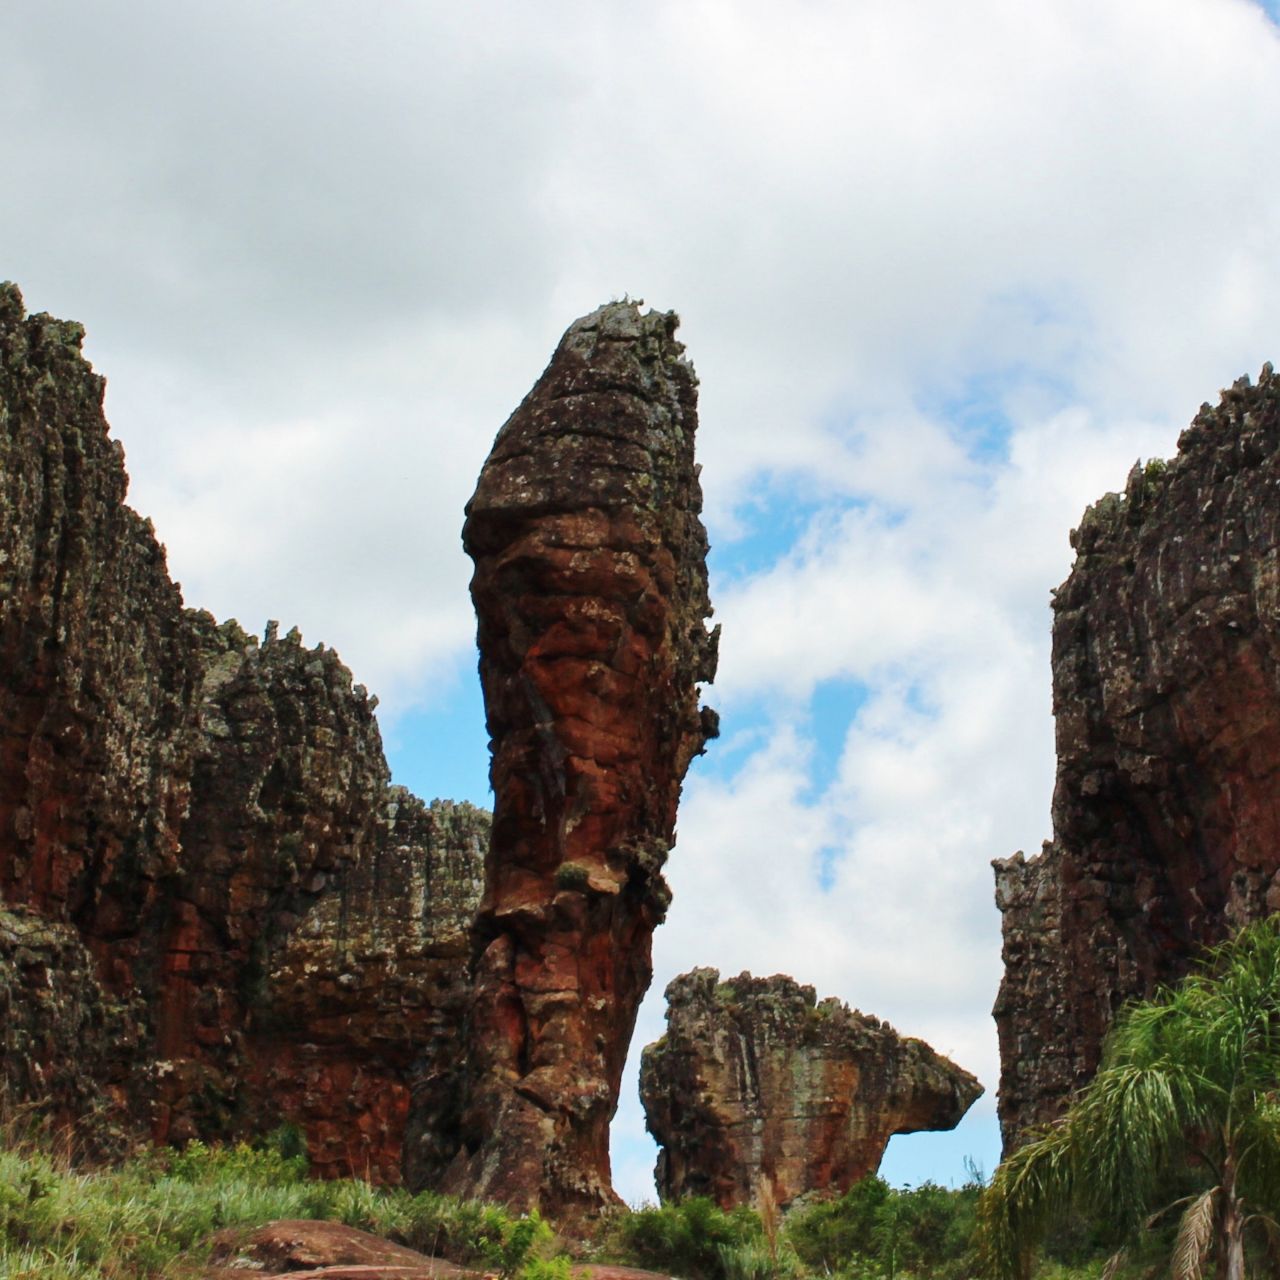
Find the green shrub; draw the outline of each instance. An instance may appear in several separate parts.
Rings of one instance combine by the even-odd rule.
[[[786,1238],[804,1265],[814,1272],[891,1277],[904,1273],[946,1280],[960,1280],[974,1273],[975,1260],[972,1245],[981,1180],[975,1176],[957,1191],[926,1182],[913,1189],[895,1190],[874,1174],[862,1180],[838,1199],[818,1204],[798,1213],[786,1225]]]
[[[506,1246],[517,1220],[503,1208],[473,1200],[459,1200],[429,1191],[410,1197],[406,1194],[398,1223],[393,1228],[394,1237],[410,1247],[433,1256],[443,1256],[461,1264],[489,1264]]]
[[[796,1280],[805,1273],[798,1257],[785,1241],[771,1243],[766,1239],[730,1246],[720,1246],[719,1253],[721,1267],[725,1280]]]
[[[856,1260],[878,1259],[877,1228],[885,1216],[885,1207],[894,1193],[884,1180],[874,1174],[857,1183],[838,1199],[818,1203],[795,1214],[786,1224],[786,1237],[802,1262],[812,1270],[830,1273],[840,1271]]]
[[[617,1227],[622,1250],[629,1262],[648,1269],[665,1271],[684,1280],[729,1280],[722,1250],[734,1250],[761,1243],[763,1235],[759,1218],[750,1209],[742,1207],[726,1212],[707,1197],[693,1197],[677,1203],[639,1209],[619,1220]]]
[[[589,869],[581,864],[570,861],[560,865],[555,872],[555,883],[558,888],[570,890],[585,890],[589,883]]]
[[[173,1178],[189,1183],[207,1185],[239,1181],[255,1184],[286,1186],[304,1182],[307,1176],[308,1164],[304,1141],[299,1138],[296,1127],[284,1126],[258,1142],[208,1146],[196,1139],[170,1158],[169,1172]]]
[[[486,1263],[504,1280],[514,1277],[530,1259],[535,1246],[549,1241],[552,1236],[551,1230],[534,1210],[526,1216],[512,1220],[508,1218],[496,1236],[488,1244],[484,1251]]]
[[[574,1275],[572,1263],[569,1257],[564,1254],[548,1259],[534,1257],[525,1262],[519,1273],[519,1280],[573,1280]]]

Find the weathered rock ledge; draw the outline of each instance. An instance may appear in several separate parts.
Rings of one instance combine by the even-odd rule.
[[[830,998],[817,1002],[814,989],[783,975],[757,979],[746,972],[722,984],[715,969],[701,968],[675,978],[666,989],[668,1033],[643,1051],[640,1087],[648,1128],[661,1147],[656,1172],[659,1195],[665,1200],[705,1194],[725,1208],[769,1200],[782,1208],[810,1192],[840,1194],[877,1167],[892,1134],[953,1128],[983,1091],[977,1080],[919,1040],[902,1038],[890,1026]]]

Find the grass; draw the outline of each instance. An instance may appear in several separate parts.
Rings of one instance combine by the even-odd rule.
[[[10,1141],[0,1148],[0,1275],[11,1280],[183,1280],[201,1274],[211,1235],[223,1227],[256,1226],[280,1218],[326,1219],[362,1229],[431,1254],[525,1280],[558,1280],[554,1260],[538,1256],[551,1244],[551,1231],[535,1216],[520,1219],[495,1206],[395,1188],[377,1188],[356,1180],[319,1182],[306,1180],[304,1159],[286,1153],[290,1142],[286,1133],[256,1146],[209,1147],[193,1142],[181,1153],[151,1152],[111,1169],[79,1170],[30,1141]]]
[[[254,1227],[279,1218],[325,1219],[347,1224],[433,1255],[496,1272],[508,1280],[572,1280],[572,1265],[538,1217],[517,1218],[498,1206],[352,1181],[308,1181],[298,1135],[284,1130],[257,1144],[209,1147],[193,1142],[183,1152],[151,1151],[112,1168],[82,1169],[34,1139],[0,1138],[0,1276],[8,1280],[195,1280],[203,1271],[212,1234],[225,1227]],[[838,1277],[842,1280],[964,1280],[977,1273],[970,1240],[979,1181],[954,1191],[930,1185],[899,1192],[873,1175],[841,1197],[786,1216],[741,1208],[728,1212],[701,1198],[607,1217],[596,1239],[583,1244],[582,1256],[666,1272],[686,1280],[801,1280],[805,1277]],[[1065,1248],[1047,1251],[1036,1280],[1097,1280],[1106,1251],[1078,1231]]]

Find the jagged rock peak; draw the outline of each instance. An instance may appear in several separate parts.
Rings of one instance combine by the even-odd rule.
[[[649,1129],[661,1147],[655,1174],[663,1201],[707,1194],[725,1208],[768,1200],[782,1207],[810,1194],[838,1194],[878,1167],[890,1135],[953,1128],[983,1091],[979,1081],[919,1040],[901,1037],[889,1025],[829,997],[818,1003],[814,989],[782,974],[760,979],[745,972],[722,984],[716,969],[700,968],[675,978],[667,987],[667,1034],[643,1050],[640,1089]]]
[[[1205,404],[1180,438],[1177,457],[1132,468],[1123,492],[1109,494],[1087,509],[1071,541],[1078,554],[1070,575],[1054,596],[1052,669],[1058,762],[1052,811],[1053,840],[1031,861],[1019,854],[994,863],[1003,926],[1005,974],[995,1009],[1002,1063],[999,1110],[1007,1149],[1030,1127],[1051,1119],[1096,1069],[1103,1038],[1119,1005],[1182,977],[1195,956],[1234,927],[1280,906],[1280,818],[1273,781],[1280,762],[1280,384],[1268,363],[1255,386],[1242,377],[1212,406]]]
[[[540,379],[499,433],[468,507],[463,541],[475,564],[472,587],[491,750],[495,814],[485,893],[478,920],[471,1084],[460,1133],[462,1148],[445,1188],[558,1214],[589,1212],[617,1202],[609,1182],[608,1131],[637,1008],[651,978],[651,937],[670,900],[662,869],[673,841],[677,805],[687,765],[716,731],[715,714],[699,707],[699,685],[715,676],[717,636],[707,631],[706,538],[694,448],[697,380],[674,334],[678,318],[626,302],[609,304],[570,326]]]
[[[478,898],[489,816],[466,806],[424,805],[390,786],[373,705],[335,653],[269,624],[263,643],[237,625],[185,607],[150,524],[126,506],[123,455],[102,414],[103,383],[80,354],[81,326],[26,314],[17,288],[0,286],[0,1010],[1,1076],[11,1098],[58,1122],[78,1122],[82,1141],[108,1151],[139,1138],[216,1140],[261,1131],[287,1119],[305,1125],[315,1171],[399,1181],[406,1163],[428,1175],[440,1161],[441,1114],[450,1108],[466,1003],[470,924]]]

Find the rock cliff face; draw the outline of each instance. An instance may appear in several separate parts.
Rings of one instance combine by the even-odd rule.
[[[265,642],[184,606],[150,525],[126,507],[123,456],[101,413],[102,383],[80,355],[80,326],[25,314],[16,288],[0,288],[0,900],[10,905],[0,926],[0,995],[10,1006],[4,1022],[4,1074],[11,1094],[71,1118],[95,1107],[95,1141],[146,1131],[160,1139],[222,1136],[286,1119],[307,1122],[318,1170],[399,1178],[406,1121],[422,1168],[438,1159],[423,1136],[442,1102],[441,1072],[454,1069],[459,1051],[457,1010],[466,1004],[465,962],[489,820],[468,806],[424,805],[389,785],[373,705],[334,653],[269,629]]]
[[[698,685],[713,678],[717,649],[703,622],[709,613],[700,489],[693,459],[697,382],[674,335],[677,319],[622,303],[604,307],[569,327],[544,375],[501,430],[468,508],[463,540],[476,565],[472,586],[491,749],[495,808],[491,854],[478,922],[470,1090],[448,1189],[570,1215],[616,1202],[610,1181],[607,1133],[638,1006],[651,979],[651,937],[670,900],[661,870],[673,841],[677,804],[686,767],[715,731],[714,714],[698,708]]]
[[[1088,510],[1072,538],[1077,563],[1054,599],[1053,676],[1058,758],[1051,843],[1031,862],[1019,855],[996,863],[997,901],[1003,913],[1005,976],[995,1010],[1001,1045],[1000,1115],[1007,1147],[1030,1125],[1050,1119],[1097,1067],[1101,1041],[1120,1003],[1183,976],[1193,956],[1239,924],[1280,907],[1280,551],[1280,382],[1267,365],[1257,386],[1242,378],[1213,409],[1206,404],[1181,439],[1173,461],[1133,468],[1124,493],[1108,495]]]
[[[814,989],[781,975],[761,979],[746,973],[721,984],[717,970],[702,968],[674,979],[666,989],[668,1033],[642,1053],[640,1090],[649,1129],[661,1147],[655,1172],[662,1200],[708,1195],[724,1208],[770,1200],[781,1208],[809,1192],[841,1193],[878,1166],[892,1134],[954,1128],[983,1090],[977,1080],[919,1040],[900,1037],[892,1028],[831,998],[816,1003]]]
[[[118,1091],[130,1065],[143,1022],[142,1010],[106,996],[97,977],[95,965],[74,927],[52,923],[28,907],[0,908],[0,1095],[11,1100],[36,1102],[57,1127],[73,1125],[99,1108],[104,1093]],[[95,1136],[98,1147],[109,1149],[127,1142],[126,1116],[102,1115]]]
[[[363,1175],[374,1151],[384,1163],[374,1171],[389,1182],[400,1172],[413,1187],[436,1180],[456,1149],[449,1135],[455,1127],[459,1067],[466,1050],[463,1032],[469,997],[470,929],[480,897],[490,815],[467,804],[436,801],[431,806],[395,786],[386,795],[372,852],[346,868],[276,950],[254,1025],[254,1057],[263,1092],[307,1129],[313,1165],[336,1176]]]

